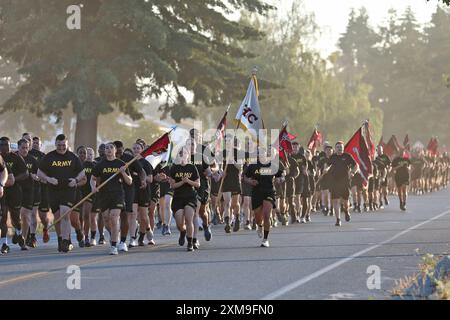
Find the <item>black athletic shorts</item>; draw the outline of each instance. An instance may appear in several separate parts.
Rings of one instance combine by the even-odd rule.
[[[223,183],[222,191],[223,193],[227,192],[231,192],[233,196],[234,195],[240,195],[241,193],[241,183],[239,180],[231,179],[225,179],[225,180]]]
[[[330,185],[331,181],[329,174],[325,174],[320,180],[318,184],[318,186],[319,190],[324,191],[326,191],[330,189]]]
[[[201,184],[199,189],[197,189],[197,199],[202,205],[206,205],[209,201],[209,189],[207,184]]]
[[[87,190],[84,188],[82,189],[81,190],[81,194],[82,198],[86,197],[90,192],[90,187],[89,190]],[[85,201],[93,203],[93,198],[95,197],[95,193],[94,195],[92,195]]]
[[[40,191],[41,191],[39,207],[38,206],[39,211],[44,212],[49,212],[50,210],[49,199],[48,192],[48,188],[47,184],[41,183],[40,184]]]
[[[20,210],[22,202],[22,189],[20,185],[15,183],[14,185],[10,187],[4,188],[4,204],[10,209],[15,209]]]
[[[212,195],[217,197],[218,195],[219,190],[220,186],[220,181],[221,181],[220,179],[217,183],[214,179],[211,179],[211,191],[210,189],[211,195]]]
[[[242,185],[242,196],[249,197],[251,197],[252,193],[252,191],[253,187],[249,184],[245,182],[243,182]]]
[[[105,212],[103,211],[117,209],[123,210],[125,206],[125,193],[123,192],[111,192],[113,193],[107,192],[101,192],[97,195],[98,203],[98,207],[100,208],[100,212]],[[128,212],[130,211],[125,211]]]
[[[175,197],[177,196],[173,197],[171,207],[173,214],[175,214],[178,210],[182,210],[186,207],[184,206],[189,206],[193,208],[195,210],[197,207],[197,201],[195,197]]]
[[[136,205],[137,203],[139,207],[149,207],[151,198],[150,192],[150,188],[148,187],[144,189],[139,188],[135,189],[135,193],[134,202]]]
[[[293,178],[286,178],[285,188],[286,188],[285,192],[286,198],[290,198],[294,196],[295,196],[295,192],[296,188],[295,183],[295,179]]]
[[[52,211],[52,213],[54,213],[60,209],[60,206],[72,207],[75,203],[77,195],[76,193],[78,189],[74,188],[65,188],[61,189],[49,188],[48,192],[49,204],[50,208]]]
[[[313,192],[314,192],[311,188],[310,178],[311,177],[302,175],[300,178],[302,187],[302,192],[300,193],[302,197],[308,197],[312,196]]]
[[[295,180],[295,195],[298,195],[303,194],[305,187],[307,188],[307,186],[305,186],[305,176],[303,175],[299,175]]]
[[[41,183],[39,182],[34,182],[33,189],[33,207],[38,207],[41,201]]]
[[[263,201],[265,200],[271,202],[272,204],[273,209],[275,209],[276,208],[275,197],[274,191],[270,191],[266,192],[260,191],[254,189],[253,191],[252,198],[252,210],[254,210],[258,208],[263,205]]]
[[[350,190],[350,186],[348,181],[344,180],[338,181],[340,180],[335,180],[331,185],[331,190],[330,188],[331,194],[331,198],[334,199],[339,199],[341,198],[345,200],[348,200],[350,195],[349,188]]]
[[[397,177],[396,175],[395,179],[395,183],[397,188],[399,188],[404,185],[409,185],[410,183],[409,179],[401,178],[403,177]]]
[[[163,198],[167,195],[173,196],[173,190],[170,188],[170,184],[167,182],[162,182],[164,183],[159,183],[160,187],[160,191],[159,198]]]
[[[134,186],[124,186],[124,199],[125,207],[121,208],[125,210],[125,212],[133,212],[133,208],[132,206],[134,201],[135,195],[135,190]],[[104,211],[102,206],[100,204],[100,208]]]
[[[160,198],[160,184],[158,183],[152,183],[151,186],[151,201],[154,203],[158,203]]]
[[[31,210],[33,209],[34,201],[34,189],[32,185],[28,185],[28,186],[21,185],[22,192],[22,196],[21,207],[25,208],[26,209]]]

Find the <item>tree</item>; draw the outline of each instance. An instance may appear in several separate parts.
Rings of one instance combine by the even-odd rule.
[[[233,39],[257,39],[262,36],[259,31],[230,20],[229,15],[242,9],[259,14],[266,14],[272,7],[259,0],[231,0],[221,1],[211,0],[193,1],[165,0],[134,0],[130,1],[114,0],[91,0],[86,2],[81,10],[81,30],[66,29],[66,11],[72,0],[1,0],[0,5],[0,56],[19,65],[19,72],[26,80],[1,108],[1,112],[22,109],[40,116],[52,114],[60,119],[67,108],[71,108],[76,115],[76,145],[96,145],[98,117],[116,110],[129,116],[134,120],[141,119],[142,115],[135,103],[145,97],[166,97],[166,103],[160,107],[176,121],[194,115],[194,110],[188,106],[187,100],[183,94],[183,88],[193,93],[194,105],[201,104],[208,106],[226,103],[242,92],[247,74],[236,67],[235,60],[252,54],[231,44]]]
[[[265,35],[262,41],[247,40],[238,42],[245,51],[258,52],[258,56],[251,58],[243,58],[239,60],[239,65],[243,66],[255,65],[259,67],[258,77],[280,84],[279,88],[261,89],[260,101],[262,113],[266,128],[280,128],[283,121],[289,120],[289,130],[298,135],[301,143],[307,143],[315,124],[319,124],[320,129],[330,141],[345,140],[351,137],[355,130],[367,118],[372,119],[373,125],[377,132],[381,131],[382,115],[380,109],[373,109],[370,104],[368,98],[370,87],[363,83],[358,83],[351,91],[347,88],[331,66],[333,62],[323,59],[311,46],[317,34],[318,28],[314,21],[314,17],[305,10],[302,1],[296,0],[286,17],[278,17],[274,14],[266,18],[260,18],[243,15],[241,23],[263,31]],[[239,98],[232,103],[236,109],[246,91],[242,91]],[[221,112],[217,112],[216,122],[220,119]]]

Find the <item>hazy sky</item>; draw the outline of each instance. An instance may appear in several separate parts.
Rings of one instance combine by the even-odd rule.
[[[436,10],[437,0],[432,0],[428,2],[425,0],[303,0],[307,9],[315,14],[317,24],[321,27],[322,33],[317,42],[317,47],[325,57],[336,49],[336,44],[340,36],[345,30],[351,8],[359,8],[363,6],[368,10],[371,25],[376,26],[384,23],[389,9],[393,8],[402,13],[409,5],[413,9],[418,21],[422,23],[430,21],[432,13]],[[281,12],[290,8],[293,0],[271,0],[270,2],[279,8]]]

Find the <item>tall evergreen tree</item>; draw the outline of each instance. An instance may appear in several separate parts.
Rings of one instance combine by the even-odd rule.
[[[245,88],[247,75],[235,66],[235,59],[251,55],[230,43],[232,39],[257,39],[262,35],[253,28],[243,26],[229,19],[229,15],[243,9],[263,15],[272,7],[260,0],[191,0],[187,1],[171,0],[94,0],[86,1],[81,11],[81,30],[66,29],[67,9],[74,2],[67,0],[0,0],[0,56],[19,65],[19,73],[27,79],[3,105],[0,111],[17,110],[22,109],[40,116],[53,114],[60,118],[67,108],[72,108],[77,117],[76,130],[76,144],[96,145],[98,116],[116,109],[137,120],[143,116],[136,107],[136,102],[147,96],[160,97],[166,94],[167,98],[162,109],[176,120],[194,115],[183,93],[183,88],[193,93],[194,104],[214,105],[226,103]]]

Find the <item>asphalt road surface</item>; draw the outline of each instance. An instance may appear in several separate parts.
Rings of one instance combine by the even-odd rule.
[[[177,244],[178,231],[164,237],[158,231],[156,237],[157,245],[130,249],[129,253],[121,253],[117,256],[108,256],[109,249],[107,245],[81,249],[76,247],[70,254],[57,253],[54,233],[49,244],[41,244],[38,248],[23,252],[13,245],[10,254],[0,256],[0,299],[218,299],[388,299],[395,280],[414,273],[422,255],[426,253],[440,254],[448,252],[450,240],[450,190],[445,190],[431,194],[410,197],[407,212],[401,212],[398,207],[398,200],[391,197],[391,203],[386,209],[373,213],[353,214],[351,223],[343,222],[342,227],[334,227],[334,217],[325,217],[320,214],[313,214],[311,223],[303,225],[298,224],[272,229],[270,237],[271,248],[261,248],[255,231],[241,231],[225,235],[222,226],[213,226],[213,239],[208,243],[201,237],[200,251],[188,252]],[[80,289],[68,289],[67,284],[69,275],[66,268],[73,264],[80,268]],[[367,285],[369,266],[380,270],[382,287],[369,289]]]

